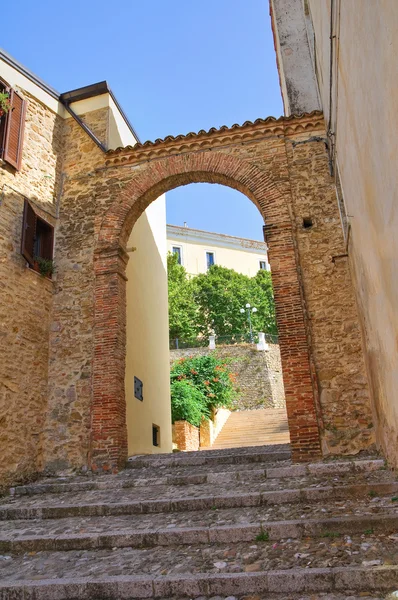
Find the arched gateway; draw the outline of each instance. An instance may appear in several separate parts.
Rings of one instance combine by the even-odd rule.
[[[81,387],[81,405],[87,407],[85,433],[78,429],[74,439],[82,439],[86,449],[87,464],[96,470],[114,470],[123,465],[127,457],[126,405],[124,390],[126,348],[126,244],[135,222],[152,201],[168,190],[194,182],[204,182],[224,184],[240,191],[256,204],[264,219],[264,233],[268,244],[275,298],[285,392],[293,460],[304,461],[330,452],[339,453],[358,451],[372,442],[370,409],[356,309],[333,182],[329,173],[322,113],[293,117],[260,119],[253,123],[174,137],[106,152],[105,160],[86,177],[71,179],[64,196],[76,212],[79,198],[92,198],[89,215],[92,225],[84,237],[85,251],[89,255],[84,285],[93,292],[93,305],[85,335],[92,352],[87,369],[91,378],[91,386]],[[74,448],[61,449],[69,464],[80,464]],[[81,233],[74,214],[67,231],[73,237]],[[68,424],[70,433],[76,425]]]

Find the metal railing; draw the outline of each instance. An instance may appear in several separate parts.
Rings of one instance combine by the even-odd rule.
[[[200,337],[190,339],[174,338],[169,340],[169,347],[171,350],[178,349],[203,348],[209,347],[209,337],[199,336]],[[245,343],[250,344],[250,332],[239,333],[221,336],[215,336],[215,340],[216,346],[229,345],[236,345]],[[271,334],[265,334],[265,342],[272,344],[278,344],[278,336]],[[259,342],[258,333],[253,334],[255,344]]]

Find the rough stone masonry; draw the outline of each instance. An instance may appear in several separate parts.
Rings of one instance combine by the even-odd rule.
[[[286,400],[294,460],[306,460],[324,453],[354,453],[373,444],[372,419],[355,302],[345,251],[333,181],[329,176],[322,115],[315,113],[299,117],[259,120],[254,123],[168,139],[109,152],[104,157],[91,152],[95,162],[89,174],[86,162],[74,161],[72,174],[65,182],[59,230],[59,251],[61,259],[54,302],[53,323],[57,331],[49,342],[52,359],[46,447],[48,451],[46,464],[50,467],[90,465],[95,469],[115,469],[124,464],[126,456],[124,381],[125,355],[125,245],[135,221],[150,203],[162,193],[183,184],[199,181],[223,183],[242,191],[257,205],[264,219],[274,286]],[[74,306],[74,335],[70,336],[70,303]],[[65,359],[69,370],[73,377],[65,376]],[[65,440],[59,443],[60,426]],[[62,413],[62,427],[58,418]]]
[[[241,344],[228,346],[218,346],[216,352],[218,357],[230,359],[229,367],[236,375],[238,388],[241,396],[233,403],[233,410],[248,410],[262,408],[278,408],[285,407],[285,402],[279,345],[270,343],[268,351],[257,351],[256,347],[248,344]],[[191,349],[170,350],[170,359],[171,363],[180,358],[193,356],[204,355],[214,352],[208,348],[195,348]]]
[[[264,218],[274,288],[286,401],[294,460],[305,460],[325,454],[354,453],[374,443],[371,411],[356,307],[332,179],[329,175],[322,113],[265,120],[143,144],[104,153],[72,118],[64,122],[34,99],[30,99],[22,169],[17,175],[1,165],[2,198],[1,261],[1,351],[7,360],[1,362],[2,400],[0,426],[3,431],[1,477],[3,481],[31,476],[43,469],[58,471],[66,468],[115,470],[123,466],[127,455],[124,386],[125,352],[125,292],[126,242],[136,219],[159,194],[183,184],[202,181],[224,184],[241,191],[256,204]],[[23,195],[45,209],[56,226],[55,257],[56,274],[52,282],[40,279],[27,269],[18,251]],[[108,108],[81,117],[100,137],[105,134]],[[11,293],[18,301],[12,314],[5,308]],[[39,172],[45,163],[53,178],[44,178]],[[63,186],[58,185],[63,172]]]

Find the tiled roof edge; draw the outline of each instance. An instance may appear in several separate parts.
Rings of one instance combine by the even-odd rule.
[[[284,123],[305,118],[309,118],[322,115],[322,111],[315,110],[310,113],[304,113],[295,115],[276,117],[270,116],[264,119],[260,118],[253,121],[245,121],[242,125],[234,124],[230,127],[225,125],[218,128],[212,127],[208,131],[202,130],[196,133],[191,131],[187,134],[182,134],[175,136],[167,136],[163,139],[159,138],[154,141],[149,140],[142,143],[137,143],[134,147],[130,146],[115,148],[117,149],[108,150],[107,154],[111,154],[120,153],[124,151],[138,150],[146,148],[150,148],[156,146],[166,143],[178,141],[183,141],[194,138],[236,130],[240,131],[246,128],[258,125],[265,125],[271,123]]]

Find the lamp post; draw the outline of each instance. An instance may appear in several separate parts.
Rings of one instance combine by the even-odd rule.
[[[240,314],[244,314],[246,310],[247,314],[247,318],[249,323],[250,337],[250,342],[253,343],[254,339],[253,340],[253,335],[251,317],[251,313],[255,313],[257,312],[257,308],[256,307],[252,307],[248,302],[245,307],[240,309]]]

